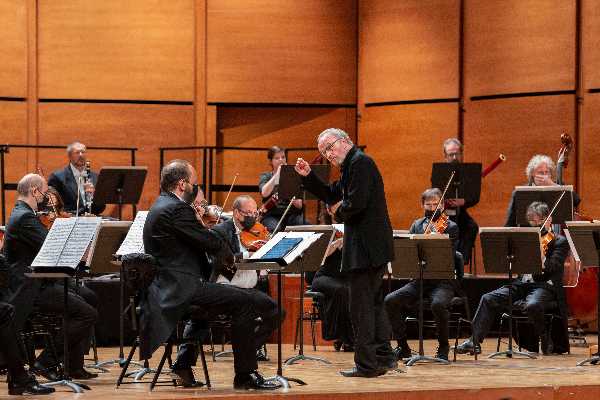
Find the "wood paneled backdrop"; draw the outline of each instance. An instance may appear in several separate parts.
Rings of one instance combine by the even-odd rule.
[[[442,159],[442,140],[455,136],[464,140],[466,160],[489,164],[502,151],[509,159],[483,181],[481,203],[472,211],[480,226],[502,225],[512,186],[524,181],[525,162],[536,152],[557,156],[560,132],[567,130],[576,140],[574,159],[567,171],[568,182],[576,184],[583,199],[582,208],[590,215],[600,216],[600,192],[594,188],[600,178],[600,4],[594,0],[257,0],[143,0],[90,2],[85,0],[0,0],[0,143],[65,144],[77,139],[94,146],[138,146],[138,164],[150,167],[140,209],[147,209],[158,191],[158,147],[212,144],[244,146],[313,146],[316,135],[329,125],[345,128],[376,159],[383,173],[393,227],[404,229],[420,214],[419,195],[429,184],[430,164]],[[218,156],[215,179],[226,184],[237,171],[243,184],[256,183],[258,173],[266,168],[266,155],[225,153]],[[63,151],[13,151],[7,155],[7,181],[12,182],[39,165],[49,172],[65,163]],[[104,152],[89,152],[95,170],[104,165],[125,164],[128,159]],[[196,160],[195,152],[169,152],[166,158],[185,157]],[[12,194],[7,197],[9,210],[15,198]]]

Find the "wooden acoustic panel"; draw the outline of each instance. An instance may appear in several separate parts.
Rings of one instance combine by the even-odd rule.
[[[297,147],[316,147],[316,139],[319,133],[328,127],[336,127],[345,130],[350,136],[355,138],[355,117],[356,113],[354,108],[311,107],[227,107],[218,107],[218,129],[217,144],[224,146],[253,147],[269,147],[275,145],[285,148]],[[260,173],[270,170],[266,151],[236,151],[230,150],[218,155],[216,167],[214,175],[215,183],[227,183],[231,182],[235,174],[239,173],[237,184],[254,185],[258,184]],[[288,152],[288,163],[293,164],[299,156],[309,161],[315,158],[318,154],[316,150],[297,152]],[[256,199],[261,200],[257,193]],[[218,200],[224,196],[217,196]]]
[[[297,103],[354,104],[356,100],[356,0],[256,0],[251,2],[242,0],[209,0],[208,4],[207,21],[207,69],[208,101],[226,103],[236,102],[251,103]]]
[[[20,0],[5,0],[0,2],[0,25],[2,28],[2,35],[0,35],[0,52],[2,61],[0,63],[0,97],[27,97],[27,2]]]
[[[137,209],[148,209],[159,192],[159,146],[194,146],[194,134],[193,130],[194,112],[192,106],[146,105],[54,103],[42,103],[39,110],[40,144],[67,144],[77,139],[89,146],[137,147],[136,165],[148,167],[148,172],[141,200]],[[95,172],[103,166],[111,166],[129,165],[129,152],[90,151],[87,155]],[[49,171],[64,167],[67,163],[65,150],[46,151],[40,158],[40,164]],[[188,158],[193,162],[193,153],[175,155]]]
[[[584,112],[582,136],[579,142],[579,148],[578,153],[581,157],[579,168],[581,183],[581,193],[582,199],[581,210],[586,214],[596,219],[600,219],[600,192],[597,187],[600,181],[600,94],[595,93],[586,95],[584,106]]]
[[[194,98],[194,0],[163,1],[157,0],[134,0],[128,1],[110,0],[98,2],[82,0],[67,0],[63,1],[39,0],[39,94],[41,98],[111,99],[190,101]]]
[[[442,103],[437,104],[402,105],[394,106],[370,107],[364,110],[359,128],[359,136],[362,144],[367,144],[367,153],[374,158],[383,177],[385,186],[388,209],[394,229],[408,229],[413,220],[421,216],[420,196],[423,191],[431,186],[430,180],[432,163],[443,160],[442,144],[445,139],[457,136],[457,103]]]
[[[466,106],[464,142],[466,161],[481,162],[484,168],[490,164],[503,152],[508,159],[483,179],[480,203],[470,212],[480,226],[504,226],[507,209],[514,186],[527,184],[525,170],[530,158],[536,154],[546,154],[556,162],[557,154],[561,146],[560,136],[563,131],[567,132],[577,141],[574,131],[574,96],[564,95],[467,102]],[[574,166],[577,162],[575,154],[571,154],[570,166],[565,172],[564,180],[566,184],[575,184]]]
[[[460,8],[460,0],[411,0],[407,1],[387,0],[361,0],[360,5],[359,88],[359,102],[365,103],[458,97],[459,14]]]
[[[526,92],[573,90],[575,86],[575,1],[555,0],[516,0],[494,1],[465,0],[465,94],[469,97],[474,96]]]
[[[593,88],[597,89],[600,88],[600,2],[593,0],[583,1],[583,46],[584,44],[582,58],[585,84],[584,87],[589,89]]]

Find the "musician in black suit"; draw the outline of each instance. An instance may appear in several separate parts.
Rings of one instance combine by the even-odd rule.
[[[342,171],[340,180],[328,185],[317,177],[305,160],[298,158],[295,169],[301,175],[305,188],[327,203],[336,220],[344,223],[343,259],[341,269],[349,273],[350,301],[350,310],[355,337],[355,368],[340,372],[347,377],[373,377],[385,374],[390,369],[396,368],[397,364],[390,343],[391,329],[384,309],[382,285],[388,263],[394,258],[393,234],[387,210],[383,180],[374,161],[357,148],[344,130],[330,128],[320,134],[317,141],[319,150],[328,161]]]
[[[156,349],[172,335],[179,321],[184,318],[196,318],[190,314],[190,306],[201,306],[204,315],[200,319],[211,319],[223,314],[230,315],[232,320],[232,343],[234,355],[234,387],[241,389],[274,389],[280,386],[266,382],[257,371],[254,334],[257,328],[257,315],[249,295],[245,290],[232,286],[209,282],[211,269],[204,252],[223,254],[226,262],[232,264],[233,257],[226,243],[214,232],[200,224],[191,205],[197,194],[198,189],[196,172],[189,162],[182,160],[175,160],[168,163],[161,171],[161,193],[150,209],[144,227],[143,236],[145,251],[153,256],[158,262],[158,275],[149,287],[147,297],[141,301],[141,333],[140,359],[148,359]],[[183,380],[184,386],[197,386],[190,366],[195,362],[194,346],[184,346],[171,370]]]
[[[441,359],[448,360],[449,347],[449,310],[452,298],[460,294],[460,285],[459,280],[424,280],[423,285],[423,299],[429,298],[433,315],[437,326],[438,346],[435,357]],[[384,300],[388,316],[392,326],[394,335],[398,342],[398,346],[394,351],[399,360],[411,357],[411,350],[407,341],[405,320],[408,314],[418,304],[419,296],[419,280],[412,280],[401,288],[387,295]],[[421,204],[425,212],[425,216],[414,221],[408,233],[423,234],[430,223],[429,232],[436,232],[435,223],[440,217],[443,210],[443,206],[436,212],[436,208],[442,196],[441,190],[433,188],[423,192],[421,196]],[[439,233],[448,234],[453,244],[455,255],[455,274],[458,279],[462,279],[463,271],[462,255],[457,251],[459,239],[459,229],[456,223],[448,219],[448,226],[444,231]]]
[[[28,174],[21,179],[17,186],[17,202],[11,213],[6,230],[4,250],[9,271],[8,302],[15,306],[15,325],[17,329],[22,329],[24,323],[33,311],[56,314],[64,313],[63,286],[55,280],[44,280],[28,278],[24,274],[29,271],[29,267],[42,246],[47,234],[47,230],[37,217],[36,212],[46,201],[48,186],[41,176],[34,174]],[[90,373],[83,368],[84,354],[92,327],[97,319],[97,312],[94,306],[95,296],[89,289],[81,288],[79,295],[72,290],[69,291],[68,309],[69,313],[67,332],[70,345],[70,377],[78,379],[93,379],[98,374]],[[53,359],[52,352],[45,350],[38,356],[33,369],[52,380],[59,379],[55,367],[58,360]],[[56,349],[58,356],[62,358],[63,346],[63,336],[61,332],[56,339]]]
[[[97,182],[98,174],[90,170],[86,169],[86,146],[78,142],[73,142],[67,146],[67,154],[69,159],[69,163],[65,168],[53,172],[48,179],[48,185],[54,187],[59,193],[64,203],[65,211],[75,214],[77,210],[78,189],[79,187],[79,213],[83,214],[86,210],[85,198],[92,199]],[[98,215],[103,212],[105,208],[105,204],[97,204],[92,201],[90,213]],[[77,183],[81,178],[81,184]]]
[[[548,245],[542,272],[537,274],[520,276],[510,284],[513,302],[527,314],[528,319],[532,324],[535,344],[530,351],[539,351],[539,341],[541,341],[542,353],[547,354],[555,352],[560,353],[567,352],[569,348],[567,329],[567,307],[563,284],[564,263],[569,251],[569,245],[565,237],[555,234],[555,237]],[[495,321],[497,321],[502,312],[508,312],[508,298],[509,286],[507,285],[483,295],[472,322],[473,336],[457,347],[457,353],[468,353],[481,352],[480,344]],[[561,332],[555,341],[547,333],[545,327],[544,312],[557,308],[564,322]],[[545,203],[535,202],[527,208],[527,218],[531,226],[540,227],[549,215],[549,208]],[[551,230],[552,217],[547,220],[544,230]]]
[[[262,351],[262,347],[273,332],[277,327],[278,311],[276,302],[265,293],[257,289],[258,277],[256,271],[236,269],[233,276],[225,272],[213,274],[215,282],[227,285],[232,285],[246,290],[260,319],[259,329],[255,334],[257,353],[257,359],[266,361],[266,356]],[[233,218],[217,225],[213,229],[225,238],[236,259],[248,258],[251,252],[244,244],[240,237],[241,231],[248,230],[255,226],[258,213],[256,201],[248,195],[240,195],[232,202]],[[286,313],[282,312],[282,317]]]

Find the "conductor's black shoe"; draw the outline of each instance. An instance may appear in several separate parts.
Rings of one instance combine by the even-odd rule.
[[[205,385],[201,382],[196,381],[191,367],[186,367],[188,368],[174,369],[171,370],[171,374],[175,375],[177,385],[179,385],[187,388],[194,387],[199,387]]]
[[[439,344],[436,353],[434,357],[440,359],[447,361],[448,361],[448,356],[450,347],[448,343],[444,343],[446,344]]]
[[[335,350],[335,351],[339,352],[341,349],[343,345],[343,341],[338,339],[334,341],[333,346]]]
[[[281,384],[278,382],[267,381],[256,371],[248,374],[236,374],[233,384],[235,389],[242,390],[273,390],[281,388]]]
[[[262,347],[256,351],[256,360],[259,361],[269,361],[269,359],[266,354]]]
[[[396,347],[393,351],[395,356],[398,361],[400,361],[404,359],[409,358],[412,356],[412,352],[408,344],[405,346],[400,346]]]
[[[64,379],[63,375],[59,372],[57,367],[47,367],[40,363],[36,361],[31,371],[35,374],[43,377],[49,381],[53,382],[54,381],[58,381]]]
[[[342,347],[343,351],[346,352],[354,352],[354,347],[353,343],[344,343]]]
[[[21,395],[25,394],[40,395],[52,394],[55,390],[54,388],[50,387],[43,386],[38,383],[34,376],[28,374],[27,378],[20,382],[18,381],[12,381],[9,377],[8,387],[8,391],[9,395]]]
[[[340,374],[345,377],[357,377],[372,378],[377,377],[383,375],[387,372],[387,369],[368,371],[360,370],[355,367],[351,368],[353,369],[348,370],[344,370],[340,371]]]
[[[472,339],[473,338],[470,338],[465,341],[456,347],[456,352],[459,354],[470,354],[472,355],[477,354],[481,354],[481,347],[479,343],[475,344]]]
[[[92,373],[82,368],[80,369],[71,371],[69,375],[70,375],[70,378],[80,380],[84,380],[93,379],[98,377],[98,374],[94,373]]]

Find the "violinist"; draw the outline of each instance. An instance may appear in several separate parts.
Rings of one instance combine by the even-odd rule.
[[[539,342],[541,341],[542,354],[561,353],[568,352],[569,346],[567,327],[567,308],[563,284],[564,263],[569,251],[569,246],[565,237],[552,233],[552,219],[549,208],[544,202],[534,202],[529,205],[526,215],[530,225],[541,228],[542,239],[546,239],[546,234],[554,236],[542,241],[544,245],[543,254],[544,259],[542,272],[538,274],[520,276],[510,284],[514,306],[526,314],[533,327],[533,339],[521,344],[528,350],[534,352],[539,352]],[[506,285],[482,296],[477,310],[472,322],[473,336],[457,347],[457,353],[472,353],[481,351],[480,344],[493,324],[503,312],[508,312],[508,304],[509,286]],[[546,335],[544,313],[557,308],[561,316],[561,320],[558,329],[553,330],[551,335]],[[519,340],[524,339],[519,336]]]
[[[54,187],[48,186],[47,195],[44,202],[40,204],[37,214],[41,221],[47,229],[50,229],[53,223],[56,218],[70,218],[72,215],[64,210],[64,204],[60,195]]]
[[[459,232],[458,226],[443,214],[442,192],[435,187],[424,191],[421,196],[421,204],[424,211],[424,217],[415,220],[410,228],[409,233],[416,234],[428,233],[448,234],[455,250],[455,273],[458,280],[428,280],[423,282],[424,298],[430,298],[431,308],[437,326],[438,346],[435,357],[441,359],[448,360],[449,346],[449,330],[448,326],[449,316],[449,310],[452,298],[460,293],[460,280],[463,274],[463,264],[461,254],[457,251]],[[394,351],[398,360],[411,357],[411,350],[408,344],[405,321],[407,314],[417,306],[419,297],[419,280],[412,280],[401,288],[387,295],[384,300],[386,308],[398,346]]]
[[[277,195],[280,177],[281,166],[287,164],[285,150],[277,146],[273,146],[267,151],[267,156],[271,170],[260,175],[258,186],[264,203],[269,202],[273,195]],[[261,223],[271,232],[275,229],[289,202],[284,199],[278,199],[274,203],[274,207],[268,207],[269,209],[263,217]],[[303,215],[303,203],[302,199],[295,199],[285,219],[282,223],[280,229],[283,230],[287,226],[302,225],[306,224]]]
[[[268,339],[271,333],[277,326],[278,307],[275,301],[264,292],[256,288],[258,281],[257,272],[253,270],[247,270],[237,269],[233,275],[224,276],[224,274],[219,274],[216,278],[217,283],[236,287],[245,292],[250,300],[254,311],[261,320],[258,330],[254,335],[258,361],[267,361],[266,355],[262,351],[262,347]],[[257,205],[254,199],[247,195],[240,195],[233,202],[233,218],[214,226],[213,230],[225,239],[237,259],[249,258],[253,241],[247,241],[244,234],[251,230],[267,232],[266,228],[260,226],[256,219],[258,215]],[[269,238],[263,237],[254,240],[263,240]]]
[[[479,227],[476,222],[469,214],[467,209],[477,205],[478,201],[467,201],[461,198],[449,198],[445,201],[448,214],[451,220],[457,224],[459,229],[458,250],[463,256],[463,260],[465,264],[469,263],[479,229]],[[449,138],[443,142],[443,152],[446,163],[463,163],[463,145],[457,138]]]

